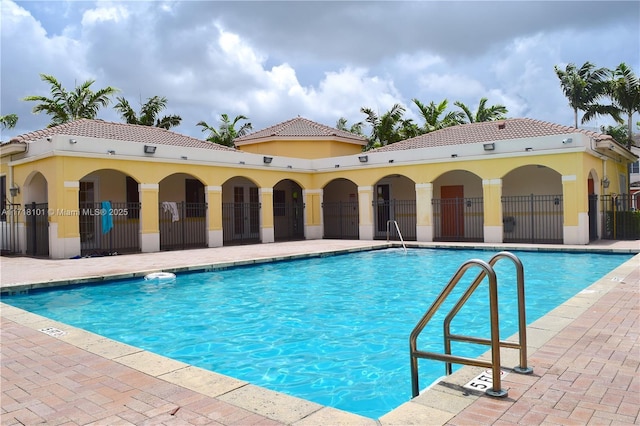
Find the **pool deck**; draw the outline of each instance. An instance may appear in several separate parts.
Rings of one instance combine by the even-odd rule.
[[[0,303],[1,329],[1,398],[0,425],[159,425],[405,425],[558,424],[631,425],[640,423],[640,254],[632,258],[527,328],[528,365],[535,371],[530,375],[519,375],[503,367],[508,373],[502,380],[502,388],[509,391],[507,398],[494,398],[469,391],[462,386],[485,369],[466,366],[435,384],[415,398],[376,420],[362,417],[275,392],[166,358]],[[160,270],[183,271],[211,268],[215,266],[262,262],[272,259],[289,259],[339,251],[354,251],[388,246],[387,242],[371,241],[315,240],[93,258],[55,260],[0,256],[0,288],[2,292],[22,291],[37,287],[92,281],[101,277],[132,277]],[[503,250],[594,250],[629,253],[640,252],[640,241],[602,241],[588,246],[550,246],[425,243],[407,245],[427,247],[475,247]],[[517,366],[519,357],[514,349],[502,349],[502,366]]]

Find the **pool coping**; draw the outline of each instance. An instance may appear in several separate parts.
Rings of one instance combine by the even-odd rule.
[[[219,399],[285,424],[324,424],[331,423],[354,424],[444,424],[484,395],[462,390],[462,386],[481,372],[483,368],[465,366],[450,376],[442,378],[417,397],[375,420],[272,391],[238,380],[170,359],[79,329],[1,303],[1,315],[10,320],[36,330],[41,330],[50,327],[64,331],[66,335],[54,337],[88,351],[158,378]],[[482,250],[555,251],[581,251],[628,254],[636,255],[543,317],[528,326],[528,354],[533,353],[616,285],[632,268],[636,268],[640,259],[639,250],[627,249],[588,249],[575,248],[568,250],[548,247],[540,248],[500,245],[484,245],[480,247],[463,244],[405,244],[409,247],[432,248],[458,248]],[[216,262],[205,265],[175,268],[175,272],[190,272],[210,267],[215,269],[269,262],[275,260],[291,260],[367,250],[372,248],[358,247],[343,250],[290,255],[233,262]],[[517,351],[502,349],[502,365],[518,365]],[[87,283],[91,278],[84,277],[76,280],[53,281],[41,283],[43,287]],[[11,290],[38,288],[38,282],[5,287],[3,290]],[[109,280],[145,275],[142,271],[135,274],[111,274]],[[402,247],[396,243],[376,244],[374,248]],[[102,277],[92,281],[108,281]]]

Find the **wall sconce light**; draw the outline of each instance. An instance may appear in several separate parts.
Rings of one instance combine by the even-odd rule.
[[[338,164],[337,164],[333,167],[338,168],[341,166]]]
[[[484,151],[491,151],[495,150],[495,143],[487,143],[483,144]]]
[[[239,161],[239,164],[244,165],[245,163],[245,161]]]
[[[568,144],[573,142],[573,139],[571,138],[566,138],[562,140],[563,145],[564,144]]]
[[[394,159],[391,159],[387,162],[392,163],[394,162]]]
[[[182,161],[183,160],[187,160],[189,158],[186,156],[181,156]]]
[[[456,154],[452,154],[451,156],[452,158],[456,158],[459,156]]]
[[[148,145],[144,145],[144,153],[147,154],[155,154],[157,148],[156,146]]]
[[[525,150],[526,152],[530,152],[534,150],[533,149],[532,147],[526,147]]]
[[[69,139],[69,143],[72,144],[76,144],[77,142],[77,140],[75,139]]]
[[[115,150],[107,150],[107,154],[110,155],[115,155]]]
[[[560,204],[560,199],[557,197],[555,197],[554,200],[554,205],[556,205],[556,206]]]
[[[16,186],[15,184],[9,188],[10,194],[13,197],[20,193],[20,189],[17,184]]]
[[[466,203],[466,207],[469,208],[473,205],[472,204],[471,200],[467,200]]]
[[[362,156],[359,156],[358,158],[361,163],[365,163],[368,162],[368,156],[366,155]]]
[[[287,165],[287,168],[292,169],[292,165]]]
[[[602,180],[603,189],[604,188],[608,188],[610,184],[610,182],[608,178],[609,177],[604,177]]]
[[[272,162],[273,158],[273,157],[264,156],[263,158],[263,162],[266,164],[270,164]]]

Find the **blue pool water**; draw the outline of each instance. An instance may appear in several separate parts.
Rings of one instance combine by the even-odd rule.
[[[31,291],[29,295],[3,296],[3,302],[137,347],[271,389],[376,419],[411,398],[408,337],[412,329],[460,265],[471,258],[488,261],[495,252],[484,251],[416,249],[407,251],[390,249],[178,275],[174,282],[145,281],[141,278],[100,284]],[[527,322],[532,322],[571,297],[632,256],[547,252],[515,252],[525,266]],[[499,287],[501,335],[504,339],[517,331],[515,269],[511,260],[503,259],[496,264]],[[485,281],[451,325],[454,333],[489,337],[488,294]],[[418,349],[442,352],[442,319],[448,310],[444,309],[423,332],[418,342]],[[444,374],[444,364],[438,361],[420,360],[420,383],[423,388]],[[454,343],[453,354],[478,357],[488,347]],[[480,269],[471,269],[461,283],[469,283]],[[443,308],[456,302],[454,293]],[[459,285],[458,295],[467,288]]]

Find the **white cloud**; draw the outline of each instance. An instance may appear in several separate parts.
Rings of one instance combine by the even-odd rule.
[[[128,18],[129,14],[128,10],[124,7],[110,6],[112,7],[100,7],[95,9],[87,10],[83,15],[81,22],[83,26],[90,26],[99,22],[109,22],[111,21],[117,23]]]

